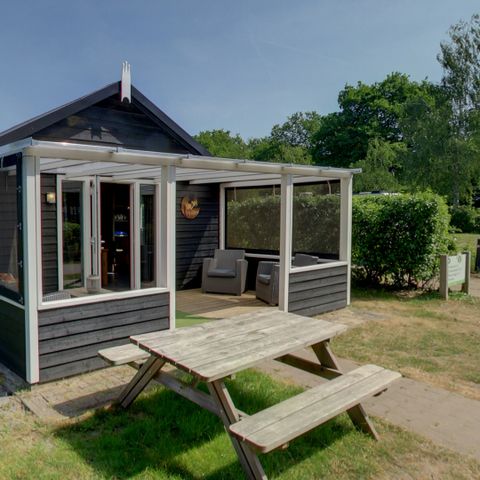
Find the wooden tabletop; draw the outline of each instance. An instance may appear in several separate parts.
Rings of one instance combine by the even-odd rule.
[[[260,363],[264,360],[275,358],[329,339],[346,330],[347,326],[279,311],[275,308],[263,308],[257,312],[249,313],[226,319],[170,331],[155,332],[131,337],[132,342],[148,352],[196,376],[201,380],[209,382],[220,379]]]

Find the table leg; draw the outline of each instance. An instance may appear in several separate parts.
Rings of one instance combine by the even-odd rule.
[[[373,424],[361,404],[359,404],[346,411],[356,427],[365,433],[371,435],[374,439],[378,440],[379,436]],[[336,358],[331,349],[328,341],[327,341],[311,346],[321,365],[341,371],[340,367]]]
[[[164,365],[166,361],[152,355],[145,362],[122,392],[116,402],[126,409],[131,403],[132,403]]]
[[[240,462],[246,474],[248,479],[257,480],[266,480],[267,478],[257,455],[248,445],[238,440],[230,434],[229,427],[230,425],[239,421],[239,416],[237,410],[223,381],[218,380],[207,384],[211,395],[214,400],[218,405],[221,417],[228,435],[236,451]]]

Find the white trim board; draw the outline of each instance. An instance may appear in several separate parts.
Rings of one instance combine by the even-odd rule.
[[[76,306],[95,303],[99,303],[105,301],[118,300],[128,298],[133,298],[164,293],[168,293],[170,289],[164,288],[147,288],[149,289],[131,290],[122,292],[106,293],[68,299],[45,302],[38,306],[38,310],[41,311],[63,307]]]
[[[344,261],[332,261],[328,263],[323,263],[319,264],[300,267],[291,267],[290,272],[292,274],[312,271],[323,270],[337,267],[342,266],[348,266],[348,262]]]

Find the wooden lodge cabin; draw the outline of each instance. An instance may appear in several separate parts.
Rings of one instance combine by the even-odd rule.
[[[251,289],[259,259],[272,258],[280,261],[282,274],[280,285],[280,310],[298,311],[298,303],[308,304],[308,314],[312,315],[347,306],[350,293],[351,183],[354,171],[350,170],[215,158],[130,83],[129,67],[124,68],[122,80],[0,133],[0,350],[0,361],[32,385],[106,366],[96,353],[99,349],[126,343],[130,335],[175,327],[175,290],[200,287],[202,259],[212,256],[216,248],[239,248],[243,245],[230,245],[228,207],[233,192],[276,190],[281,193],[279,249],[247,248]],[[292,203],[295,185],[325,185],[339,197],[338,224],[333,233],[333,246],[329,252],[311,251],[324,259],[319,267],[291,268],[292,242]],[[182,214],[181,204],[192,202],[199,209],[196,216]]]

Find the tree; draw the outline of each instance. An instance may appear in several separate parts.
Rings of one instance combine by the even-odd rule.
[[[480,173],[479,146],[480,76],[480,17],[477,13],[471,17],[470,22],[461,21],[451,27],[449,31],[450,41],[440,43],[440,53],[437,58],[442,67],[444,72],[441,84],[449,101],[451,113],[449,121],[452,134],[455,140],[452,144],[451,166],[453,186],[453,203],[458,204],[463,194],[468,193],[471,197],[472,183],[469,189],[465,183],[474,178],[478,179]]]
[[[311,164],[311,157],[308,151],[304,147],[298,146],[294,146],[276,141],[270,137],[265,137],[258,139],[251,139],[248,144],[250,151],[251,158],[260,161],[284,163]]]
[[[353,164],[352,167],[357,168],[362,168],[362,173],[354,176],[353,188],[355,192],[370,191],[378,191],[397,192],[402,189],[401,185],[398,178],[401,173],[401,160],[407,147],[403,142],[390,143],[374,137],[369,143],[366,158]]]
[[[450,28],[450,42],[441,43],[441,51],[437,58],[445,71],[440,85],[432,86],[430,98],[418,97],[410,99],[406,104],[402,121],[402,128],[409,148],[405,158],[404,173],[405,179],[412,189],[421,189],[430,188],[437,193],[447,196],[451,204],[470,203],[473,189],[478,185],[480,174],[480,133],[479,125],[480,89],[480,21],[478,15],[474,15],[469,23],[461,22]]]
[[[287,118],[287,121],[280,125],[277,124],[272,127],[270,138],[275,142],[280,144],[289,145],[293,147],[300,147],[309,150],[312,148],[312,140],[313,136],[320,127],[321,121],[321,116],[312,110],[311,112],[297,112]]]
[[[248,146],[240,136],[239,133],[233,136],[228,130],[218,129],[217,130],[203,131],[196,135],[194,138],[208,150],[214,156],[228,158],[249,158],[250,155]]]
[[[430,84],[425,81],[420,83],[411,81],[407,75],[395,72],[387,76],[382,82],[369,85],[359,82],[354,86],[347,85],[339,94],[338,100],[340,111],[323,117],[319,129],[313,139],[313,153],[314,163],[343,167],[347,167],[356,162],[365,159],[370,141],[375,138],[394,143],[402,141],[403,137],[399,122],[403,114],[404,105],[410,98],[421,95],[428,95]]]

